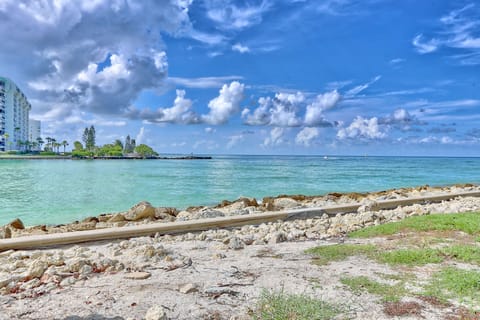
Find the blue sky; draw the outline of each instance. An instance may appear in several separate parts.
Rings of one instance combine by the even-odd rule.
[[[107,143],[130,135],[164,153],[255,154],[424,155],[480,155],[480,3],[473,1],[443,1],[331,0],[319,1],[283,0],[272,1],[160,0],[34,1],[3,0],[0,6],[0,33],[6,36],[0,49],[0,74],[14,80],[28,96],[33,106],[32,116],[42,121],[44,135],[72,141],[80,139],[84,128],[93,124],[97,129],[97,142]]]

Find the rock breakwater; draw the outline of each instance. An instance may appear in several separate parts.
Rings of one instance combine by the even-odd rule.
[[[469,185],[440,188],[422,187],[367,194],[332,194],[316,197],[292,196],[281,196],[264,200],[260,204],[254,199],[242,198],[234,202],[225,201],[214,207],[195,207],[182,211],[172,208],[154,208],[149,202],[141,202],[124,213],[106,214],[86,219],[82,222],[59,226],[38,226],[26,228],[17,220],[1,228],[4,236],[23,236],[34,234],[83,230],[147,223],[154,221],[175,221],[263,212],[269,210],[277,210],[362,202],[356,213],[330,215],[324,214],[319,217],[301,220],[271,222],[228,229],[217,229],[185,234],[135,238],[128,240],[110,242],[99,250],[92,250],[85,246],[73,246],[59,249],[24,251],[8,251],[0,253],[0,294],[13,294],[22,297],[34,297],[58,288],[66,287],[99,273],[142,272],[153,266],[166,270],[182,268],[191,264],[191,259],[187,256],[172,252],[165,248],[166,244],[178,241],[203,241],[214,243],[228,250],[241,250],[247,246],[273,244],[289,241],[317,240],[343,236],[347,233],[368,226],[400,220],[406,217],[434,213],[454,213],[480,210],[480,197],[461,197],[437,203],[417,204],[386,210],[375,210],[375,201],[390,199],[424,196],[442,192],[460,192],[480,190],[478,186]]]
[[[247,198],[243,197],[233,201],[224,200],[220,204],[213,206],[202,206],[190,207],[183,210],[170,207],[155,207],[146,201],[140,202],[126,212],[108,213],[63,225],[40,225],[26,228],[18,218],[4,226],[0,227],[0,238],[12,238],[30,235],[35,235],[99,229],[147,224],[154,222],[169,222],[252,214],[285,210],[325,207],[327,206],[361,204],[354,217],[340,215],[338,219],[343,219],[348,225],[363,226],[357,222],[363,220],[367,221],[371,220],[380,223],[381,217],[375,219],[362,216],[369,216],[368,212],[376,212],[376,202],[386,200],[398,200],[416,197],[424,197],[439,194],[457,193],[473,191],[480,191],[480,186],[469,184],[442,187],[434,187],[426,186],[398,189],[368,193],[331,193],[319,196],[291,195],[281,195],[274,197],[266,197],[259,201],[254,198]],[[334,229],[331,234],[337,234],[339,230]],[[458,208],[452,208],[456,213]],[[423,211],[417,207],[416,211]],[[392,212],[390,209],[385,212]],[[338,225],[343,225],[341,221]],[[343,230],[347,232],[352,230]]]

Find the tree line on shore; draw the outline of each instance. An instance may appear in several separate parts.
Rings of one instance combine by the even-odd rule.
[[[136,145],[136,141],[128,135],[123,143],[119,138],[112,143],[101,146],[96,146],[96,132],[93,126],[85,128],[82,138],[83,143],[79,141],[73,142],[72,157],[82,158],[103,157],[113,157],[136,156],[145,158],[158,156],[158,153],[154,151],[151,147],[145,144]],[[18,149],[22,153],[27,153],[38,152],[42,155],[55,155],[60,154],[60,148],[63,147],[63,154],[67,156],[66,147],[70,144],[65,140],[58,142],[56,138],[46,137],[45,140],[39,136],[35,141],[17,141],[17,151],[10,151],[17,153]],[[5,141],[8,141],[9,135],[4,133],[3,137]],[[11,150],[11,142],[10,147]]]
[[[39,152],[42,151],[48,153],[60,153],[60,148],[63,147],[63,153],[69,144],[65,139],[61,142],[57,141],[57,139],[50,137],[46,137],[45,140],[41,137],[36,138],[34,141],[25,140],[17,140],[15,146],[16,150],[12,150],[13,142],[9,140],[10,136],[8,133],[3,134],[3,139],[8,150],[12,152],[17,153],[18,151],[26,153],[30,153],[33,151]]]
[[[133,155],[134,156],[139,156],[144,158],[158,156],[158,153],[154,151],[151,147],[145,144],[136,145],[136,141],[128,135],[127,136],[123,144],[121,140],[117,139],[112,143],[101,146],[96,146],[96,133],[93,125],[89,128],[85,128],[82,138],[83,144],[79,141],[74,141],[74,148],[72,151],[72,156],[81,158],[96,157],[120,157]]]

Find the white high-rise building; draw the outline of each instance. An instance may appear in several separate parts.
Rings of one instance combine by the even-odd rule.
[[[6,78],[0,77],[0,151],[11,150],[19,150],[21,147],[20,143],[29,140],[29,113],[31,109],[31,106],[23,92],[10,80]]]
[[[34,143],[32,142],[37,142],[38,138],[42,137],[41,136],[41,122],[37,120],[29,119],[29,126],[28,141]],[[37,148],[32,149],[34,150],[40,150],[38,146]]]

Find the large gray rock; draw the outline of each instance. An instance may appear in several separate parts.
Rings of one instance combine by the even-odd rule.
[[[299,206],[299,203],[295,200],[290,198],[282,197],[283,198],[278,198],[273,200],[273,204],[275,208],[282,209],[291,209]]]
[[[149,202],[143,201],[133,207],[126,213],[124,215],[125,219],[131,221],[136,221],[150,218],[153,219],[155,218],[155,209]]]
[[[174,208],[166,207],[159,207],[155,208],[155,219],[160,220],[173,221],[176,219],[175,218],[179,212]]]
[[[287,241],[287,235],[285,232],[281,231],[277,231],[269,235],[269,242],[270,244],[274,244]]]

